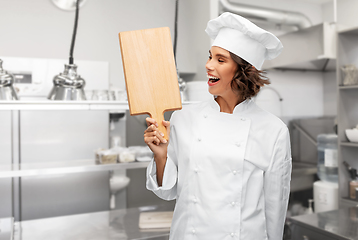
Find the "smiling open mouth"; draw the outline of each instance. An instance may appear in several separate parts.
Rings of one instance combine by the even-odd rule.
[[[209,83],[215,83],[219,81],[221,79],[216,77],[215,77],[208,74],[207,73],[207,77],[209,78]]]

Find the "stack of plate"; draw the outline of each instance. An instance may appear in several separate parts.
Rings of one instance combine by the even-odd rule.
[[[192,82],[187,82],[186,86],[186,90],[188,99],[188,101],[204,101],[209,99],[213,97],[212,96],[209,92],[208,90],[208,86],[207,81],[190,81]]]

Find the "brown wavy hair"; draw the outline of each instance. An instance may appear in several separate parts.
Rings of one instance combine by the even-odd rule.
[[[265,84],[269,86],[270,82],[269,80],[265,75],[264,77],[265,71],[258,70],[249,63],[237,55],[230,52],[231,58],[237,63],[238,69],[233,78],[231,82],[231,88],[239,94],[244,99],[249,99],[257,95],[260,90]]]

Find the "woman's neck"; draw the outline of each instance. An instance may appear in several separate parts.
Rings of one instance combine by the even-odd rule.
[[[219,104],[220,108],[220,112],[223,112],[232,114],[234,110],[234,109],[237,105],[243,101],[242,97],[239,96],[235,97],[225,98],[221,96],[219,96],[214,100]]]

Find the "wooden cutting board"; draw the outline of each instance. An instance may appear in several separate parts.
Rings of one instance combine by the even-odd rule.
[[[173,211],[164,211],[162,212],[141,212],[139,218],[139,228],[142,229],[146,229],[165,228],[170,228],[171,226],[173,215]]]
[[[130,115],[148,114],[158,122],[159,130],[165,134],[164,138],[168,139],[166,130],[162,123],[164,119],[164,112],[168,111],[177,110],[182,108],[179,88],[176,69],[169,27],[157,28],[123,32],[119,32],[119,38],[128,99]]]

